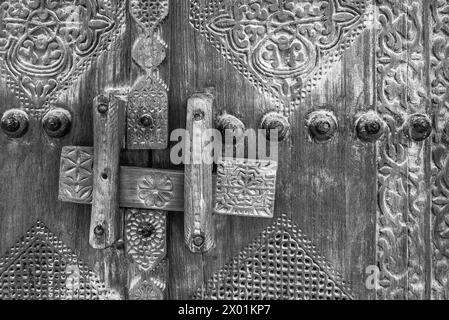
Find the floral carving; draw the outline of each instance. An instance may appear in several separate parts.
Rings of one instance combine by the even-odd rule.
[[[431,72],[432,106],[435,116],[435,133],[433,138],[432,151],[433,174],[432,179],[433,184],[432,213],[432,242],[433,246],[432,269],[432,299],[447,300],[449,296],[449,178],[449,129],[447,122],[449,115],[449,47],[448,43],[449,33],[449,5],[447,1],[431,0],[432,21],[431,28]]]
[[[224,160],[218,167],[216,202],[214,211],[219,214],[249,216],[272,218],[274,214],[274,206],[276,182],[277,163],[269,161],[231,160]]]
[[[40,110],[48,101],[49,97],[72,81],[85,69],[93,58],[102,50],[110,37],[117,29],[118,21],[123,17],[123,12],[111,10],[109,1],[89,0],[80,1],[70,0],[9,0],[0,4],[0,58],[3,58],[7,74],[14,82],[14,92],[17,88],[22,92],[19,96],[25,107]]]
[[[366,5],[365,1],[352,2],[339,0],[314,1],[270,0],[252,0],[234,1],[214,0],[205,5],[201,5],[199,0],[191,0],[191,23],[198,30],[260,90],[267,93],[284,104],[303,98],[330,64],[338,60],[344,50],[364,28]]]
[[[173,196],[173,184],[171,180],[167,175],[160,173],[155,173],[144,177],[138,186],[138,195],[141,200],[145,202],[145,205],[149,208],[163,208],[172,200]]]

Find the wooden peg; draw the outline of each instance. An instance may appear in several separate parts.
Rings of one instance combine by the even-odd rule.
[[[188,247],[193,253],[202,252],[206,252],[212,249],[215,244],[215,225],[213,221],[212,208],[213,201],[212,182],[212,178],[213,164],[205,163],[203,155],[208,146],[211,142],[205,134],[213,126],[212,113],[212,109],[213,99],[211,95],[205,94],[197,94],[188,99],[187,118],[187,124],[186,128],[190,135],[190,154],[186,157],[185,174],[185,186],[184,190],[185,208],[185,240]]]
[[[94,102],[93,118],[94,120],[94,168],[91,221],[90,236],[90,243],[93,248],[98,249],[104,249],[114,244],[120,236],[118,232],[120,228],[121,214],[119,206],[120,164],[120,153],[124,140],[125,117],[126,111],[126,103],[118,98],[114,94],[110,93],[96,98]]]

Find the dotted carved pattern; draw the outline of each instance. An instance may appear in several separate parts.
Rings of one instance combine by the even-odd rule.
[[[200,288],[194,295],[194,299],[219,300],[285,300],[352,299],[349,287],[340,276],[317,251],[311,241],[305,237],[297,226],[288,217],[284,216],[280,218],[249,246],[242,251],[236,258],[213,276],[204,287]]]
[[[158,211],[140,210],[127,210],[126,229],[127,253],[130,255],[141,270],[146,271],[153,269],[166,255],[166,213]]]
[[[274,206],[276,186],[277,163],[269,161],[229,160],[224,159],[217,167],[217,181],[216,202],[214,210],[217,214],[246,216],[272,218],[274,214]]]
[[[449,118],[449,47],[448,43],[449,37],[449,5],[447,1],[439,0],[431,2],[431,14],[432,21],[430,37],[431,41],[431,72],[432,106],[435,117],[435,133],[433,137],[432,152],[433,157],[432,168],[433,191],[432,206],[432,230],[433,250],[432,263],[433,267],[432,280],[432,298],[438,300],[449,300],[449,128],[447,122]]]
[[[70,87],[73,82],[86,70],[95,59],[113,43],[118,35],[123,31],[125,26],[124,1],[108,0],[8,0],[0,4],[0,57],[3,76],[12,91],[20,101],[23,109],[34,115],[40,115],[48,110],[57,99],[59,94]]]
[[[201,0],[191,0],[190,20],[193,27],[197,30],[260,91],[273,99],[282,111],[287,114],[294,108],[293,100],[297,102],[306,97],[333,64],[338,61],[346,48],[350,46],[365,27],[365,22],[368,12],[368,1],[334,0],[317,1],[277,0],[210,0],[205,2]]]
[[[168,87],[161,78],[159,72],[159,67],[166,58],[166,51],[168,47],[162,37],[161,24],[168,14],[169,6],[169,0],[130,0],[130,11],[133,18],[139,26],[139,36],[133,47],[132,54],[134,62],[145,72],[145,75],[138,78],[131,89],[129,96],[129,104],[127,122],[127,131],[128,135],[127,142],[128,148],[133,149],[165,149],[168,145]],[[140,123],[141,117],[146,117],[150,123],[145,126]]]
[[[377,258],[380,269],[380,287],[376,294],[379,299],[423,299],[425,292],[425,253],[425,218],[428,211],[428,188],[425,177],[425,142],[413,142],[404,135],[403,125],[408,116],[415,113],[425,114],[427,103],[424,71],[423,28],[423,2],[416,0],[399,1],[387,0],[376,0],[377,12],[376,20],[377,28],[376,54],[377,82],[377,103],[378,111],[384,118],[389,126],[384,140],[378,144],[378,195],[377,244]]]
[[[66,246],[39,221],[34,227],[30,229],[20,242],[7,253],[0,261],[0,299],[5,300],[106,300],[111,295],[97,275],[93,272]]]

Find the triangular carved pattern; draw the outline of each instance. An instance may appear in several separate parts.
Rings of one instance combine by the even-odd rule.
[[[240,252],[238,256],[214,275],[207,283],[194,294],[194,299],[217,300],[335,300],[347,300],[352,299],[350,287],[317,250],[310,240],[306,237],[293,221],[284,215],[280,218],[249,246]]]
[[[371,12],[370,1],[338,0],[191,0],[190,21],[193,27],[203,35],[250,83],[271,100],[285,115],[289,115],[303,98],[307,97],[332,66],[339,61],[344,51],[350,46],[366,27],[366,21]]]
[[[125,1],[111,0],[61,0],[50,5],[47,0],[8,0],[0,3],[0,68],[3,78],[12,92],[21,103],[21,107],[33,116],[40,116],[49,110],[58,99],[61,93],[69,88],[89,67],[102,53],[109,49],[126,27],[125,20]]]
[[[76,256],[76,254],[65,245],[39,221],[26,234],[0,261],[0,300],[105,300],[111,296],[104,284],[96,274]]]

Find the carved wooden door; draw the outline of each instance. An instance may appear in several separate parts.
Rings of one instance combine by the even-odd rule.
[[[126,0],[0,0],[0,107],[1,119],[0,150],[0,299],[445,299],[449,297],[448,202],[448,170],[449,4],[444,0]],[[169,136],[178,127],[201,133],[211,128],[232,131],[238,139],[247,129],[262,129],[279,134],[278,159],[227,159],[216,164],[177,164],[172,157],[178,141]],[[193,135],[192,158],[202,154],[209,143]]]

